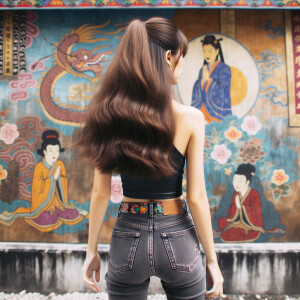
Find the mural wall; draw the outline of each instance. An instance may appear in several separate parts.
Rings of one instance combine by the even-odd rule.
[[[86,107],[99,85],[123,33],[127,22],[135,17],[145,19],[157,15],[169,18],[188,36],[189,50],[185,60],[183,75],[176,89],[178,100],[199,109],[204,113],[206,121],[205,162],[206,185],[211,209],[215,242],[225,243],[236,242],[285,242],[300,241],[299,156],[300,141],[299,116],[300,85],[298,84],[300,41],[297,31],[300,24],[300,13],[288,11],[180,10],[106,10],[81,11],[12,11],[0,12],[0,78],[0,236],[2,241],[70,242],[87,242],[90,199],[93,179],[93,170],[77,158],[75,150],[71,148],[83,123]],[[122,182],[117,174],[112,177],[112,192],[99,242],[109,244],[112,227],[116,219],[118,206],[122,199]],[[186,198],[186,179],[182,187]]]

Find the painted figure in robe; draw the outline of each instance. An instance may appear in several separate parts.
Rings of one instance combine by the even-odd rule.
[[[222,39],[218,39],[213,35],[208,35],[202,40],[204,61],[203,66],[200,70],[199,76],[194,85],[192,95],[192,101],[191,105],[199,109],[203,112],[205,118],[208,123],[215,121],[220,122],[228,115],[232,115],[231,106],[230,88],[231,86],[231,69],[228,65],[224,63],[224,59],[220,43]]]
[[[251,164],[248,163],[239,165],[233,177],[233,186],[235,190],[232,199],[231,204],[228,209],[228,217],[221,217],[218,221],[218,226],[220,229],[219,236],[222,242],[252,242],[256,240],[264,233],[284,233],[285,231],[280,228],[265,229],[263,220],[261,200],[259,192],[250,186],[252,178],[255,174],[255,167]]]
[[[24,217],[26,222],[40,231],[46,232],[54,230],[64,223],[70,225],[78,224],[89,212],[77,208],[68,201],[68,182],[64,163],[58,159],[59,153],[65,150],[60,144],[57,131],[53,130],[46,130],[42,136],[43,142],[41,148],[36,152],[43,157],[43,160],[37,163],[35,167],[32,182],[32,196],[30,208],[19,207],[13,212],[3,212],[0,216],[0,223],[8,226],[13,224],[18,217]]]

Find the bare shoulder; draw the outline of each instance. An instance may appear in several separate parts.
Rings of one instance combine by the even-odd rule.
[[[178,110],[182,117],[183,126],[187,129],[189,129],[193,132],[195,130],[199,130],[199,126],[204,126],[205,124],[204,116],[202,112],[198,109],[194,107],[178,103]]]

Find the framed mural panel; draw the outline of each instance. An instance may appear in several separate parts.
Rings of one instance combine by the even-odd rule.
[[[298,11],[268,10],[133,9],[101,9],[78,10],[54,10],[0,11],[0,36],[5,38],[2,55],[3,62],[12,64],[12,68],[1,69],[0,84],[0,234],[2,241],[62,242],[87,242],[91,188],[93,183],[93,170],[84,162],[77,159],[76,152],[70,145],[75,142],[84,120],[86,107],[99,86],[124,32],[126,24],[133,18],[147,19],[153,16],[161,16],[169,19],[187,35],[189,48],[184,60],[183,73],[176,91],[178,101],[203,111],[206,119],[204,162],[207,194],[211,211],[215,242],[225,243],[240,242],[290,242],[299,241],[300,210],[299,169],[300,138],[299,125],[298,112],[294,109],[300,93],[300,17]],[[123,197],[122,183],[119,174],[113,174],[110,199],[100,236],[100,243],[109,243],[113,226]],[[187,196],[186,172],[184,174],[182,198]],[[208,50],[212,50],[215,55],[210,56]]]
[[[300,12],[286,11],[285,14],[286,43],[286,48],[287,72],[288,93],[289,103],[289,126],[294,127],[300,127]]]
[[[22,72],[26,72],[26,59],[25,55],[26,43],[26,12],[16,12],[10,11],[2,12],[0,10],[0,80],[10,80],[18,78],[18,74]]]

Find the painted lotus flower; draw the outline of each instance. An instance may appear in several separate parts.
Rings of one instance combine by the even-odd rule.
[[[240,156],[242,159],[244,163],[249,163],[254,164],[262,158],[265,154],[260,145],[261,141],[262,140],[254,139],[249,142],[245,142],[241,148],[240,149]]]
[[[16,124],[12,124],[6,123],[5,125],[1,127],[0,132],[0,139],[2,140],[7,144],[12,144],[19,135]]]
[[[218,162],[218,163],[223,164],[227,163],[228,160],[231,155],[231,151],[227,148],[225,144],[220,144],[222,145],[216,145],[215,144],[214,149],[211,154],[211,157]]]
[[[114,176],[112,177],[111,186],[111,193],[110,200],[114,203],[120,203],[123,198],[123,191],[121,178],[116,176]]]
[[[230,127],[224,134],[226,138],[230,140],[232,142],[234,142],[241,138],[242,134],[242,132],[238,130],[234,127]]]
[[[274,184],[279,185],[281,185],[285,183],[289,180],[289,176],[285,173],[285,170],[281,169],[275,169],[273,172],[273,174],[271,180]]]
[[[242,130],[246,132],[250,135],[256,135],[257,133],[261,128],[262,127],[261,124],[256,116],[246,116],[241,126]]]
[[[1,180],[5,179],[6,177],[7,179],[7,174],[8,174],[6,170],[4,170],[2,165],[0,165],[0,182],[1,184]]]

